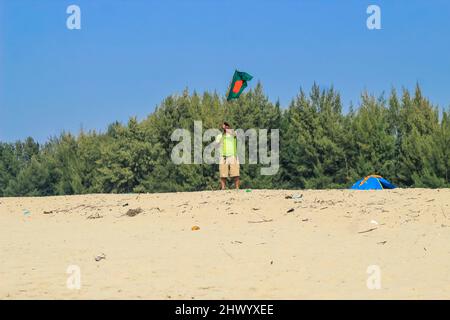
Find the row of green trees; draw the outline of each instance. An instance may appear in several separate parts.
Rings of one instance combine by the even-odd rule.
[[[106,132],[80,132],[78,137],[66,132],[40,146],[31,138],[13,143],[0,143],[0,195],[5,196],[148,192],[211,190],[218,188],[217,165],[175,165],[170,158],[172,149],[177,142],[172,142],[170,138],[174,128],[185,128],[193,131],[194,120],[201,120],[204,128],[218,128],[222,120],[226,120],[236,128],[280,128],[280,169],[275,176],[260,175],[260,165],[244,164],[241,168],[242,187],[261,188],[345,188],[360,177],[374,173],[382,175],[401,187],[450,187],[450,110],[442,113],[423,96],[418,85],[413,95],[405,89],[399,96],[394,89],[387,99],[363,93],[358,108],[350,107],[350,111],[344,114],[339,93],[332,89],[322,90],[315,84],[308,95],[302,89],[287,109],[281,109],[279,103],[270,103],[260,84],[236,101],[228,102],[216,93],[190,94],[186,92],[166,98],[156,110],[140,123],[132,117],[125,126],[117,122],[109,126]]]

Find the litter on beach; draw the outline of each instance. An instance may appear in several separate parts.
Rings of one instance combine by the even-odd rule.
[[[96,256],[95,257],[95,261],[98,262],[104,259],[106,259],[106,255],[103,253],[100,254]]]

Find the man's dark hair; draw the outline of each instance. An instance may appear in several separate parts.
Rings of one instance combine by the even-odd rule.
[[[222,123],[228,127],[231,127],[228,122],[225,122],[225,121]]]

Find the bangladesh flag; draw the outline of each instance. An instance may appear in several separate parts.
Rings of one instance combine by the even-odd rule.
[[[245,72],[241,72],[236,70],[233,77],[230,88],[230,90],[227,97],[227,101],[231,101],[230,100],[239,98],[239,97],[243,91],[247,86],[247,81],[248,81],[252,80],[252,76]]]

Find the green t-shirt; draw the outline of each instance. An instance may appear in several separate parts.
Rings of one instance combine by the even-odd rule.
[[[222,144],[221,152],[221,156],[227,156],[225,157],[232,156],[236,156],[237,147],[236,138],[235,136],[231,134],[227,134],[223,135],[224,134],[219,134],[216,138],[216,142]]]

